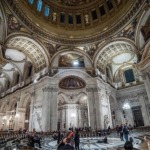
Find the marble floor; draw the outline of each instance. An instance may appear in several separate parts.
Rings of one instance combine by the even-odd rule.
[[[116,134],[112,134],[112,135],[108,137],[108,144],[100,143],[97,142],[102,139],[102,137],[86,138],[81,138],[80,141],[80,149],[83,150],[117,150],[119,148],[121,150],[125,142],[120,140],[120,139]],[[150,150],[150,132],[136,132],[131,135],[133,137],[134,141],[133,143],[134,147],[135,148],[139,150]],[[53,139],[47,138],[46,138],[42,146],[42,150],[56,150],[57,146],[57,142],[52,140]],[[149,144],[149,148],[148,146]]]
[[[103,137],[85,138],[80,138],[80,150],[124,150],[124,148],[123,147],[125,142],[120,140],[118,136],[115,134],[110,134],[112,135],[108,136],[108,144],[100,143],[98,141],[103,139]],[[150,131],[148,132],[135,132],[130,135],[133,137],[134,141],[133,143],[135,150],[150,150]],[[34,150],[56,150],[57,146],[57,141],[55,141],[51,138],[50,137],[47,137],[43,140],[42,144],[42,148],[39,149],[37,144],[35,144],[35,146]],[[30,150],[32,149],[25,147],[27,148],[23,148],[22,150]],[[16,150],[18,149],[14,148],[10,150]],[[0,149],[0,150],[4,150],[2,149]]]

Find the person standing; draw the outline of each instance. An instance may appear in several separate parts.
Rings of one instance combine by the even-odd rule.
[[[58,133],[57,140],[57,144],[59,144],[61,140],[61,131],[59,129],[58,131],[57,135]]]
[[[123,140],[123,125],[120,125],[118,131],[119,129],[120,138],[122,142]]]
[[[75,149],[78,150],[79,150],[80,137],[79,132],[78,134],[78,130],[76,130],[75,137],[74,136],[75,145]]]
[[[129,131],[127,125],[124,125],[123,130],[123,134],[126,141],[127,143],[128,139]]]
[[[65,145],[60,147],[60,148],[57,149],[59,150],[74,150],[74,148],[75,147],[71,146],[71,139],[70,138],[66,138],[65,143]]]

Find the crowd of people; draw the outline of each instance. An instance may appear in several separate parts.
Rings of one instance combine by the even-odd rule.
[[[68,132],[64,132],[60,130],[56,131],[55,130],[52,134],[53,139],[56,140],[57,140],[57,150],[79,150],[80,138],[80,134],[78,133],[82,133],[85,132],[85,133],[93,131],[90,129],[92,128],[86,128],[86,130],[81,128],[75,128],[73,131],[73,128],[70,128]],[[119,136],[121,141],[125,141],[125,145],[124,146],[125,150],[131,150],[133,149],[133,145],[132,131],[132,126],[127,124],[120,124],[122,125],[117,125],[116,128],[117,135]],[[37,133],[34,128],[32,133],[27,133],[28,139],[28,145],[32,147],[34,147],[35,142],[36,143],[40,146],[38,147],[41,148],[41,141],[43,133],[37,134]],[[108,129],[96,131],[98,133],[96,134],[101,136],[101,133],[108,133],[104,135],[104,140],[100,141],[100,142],[109,144],[107,140],[107,135],[114,131],[114,129],[111,129],[109,125]]]

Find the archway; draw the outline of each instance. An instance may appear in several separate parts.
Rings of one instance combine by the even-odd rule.
[[[88,127],[89,127],[88,111],[88,104],[87,95],[85,91],[85,87],[86,85],[84,81],[80,78],[76,76],[68,76],[64,78],[59,82],[59,90],[57,102],[58,108],[58,119],[57,128],[62,130],[66,130],[70,128],[76,129],[74,128],[80,128],[84,129]]]

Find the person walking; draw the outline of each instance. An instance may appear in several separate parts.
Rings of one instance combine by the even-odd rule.
[[[75,137],[74,136],[75,146],[75,150],[79,150],[80,137],[79,132],[78,134],[78,130],[76,130]]]

